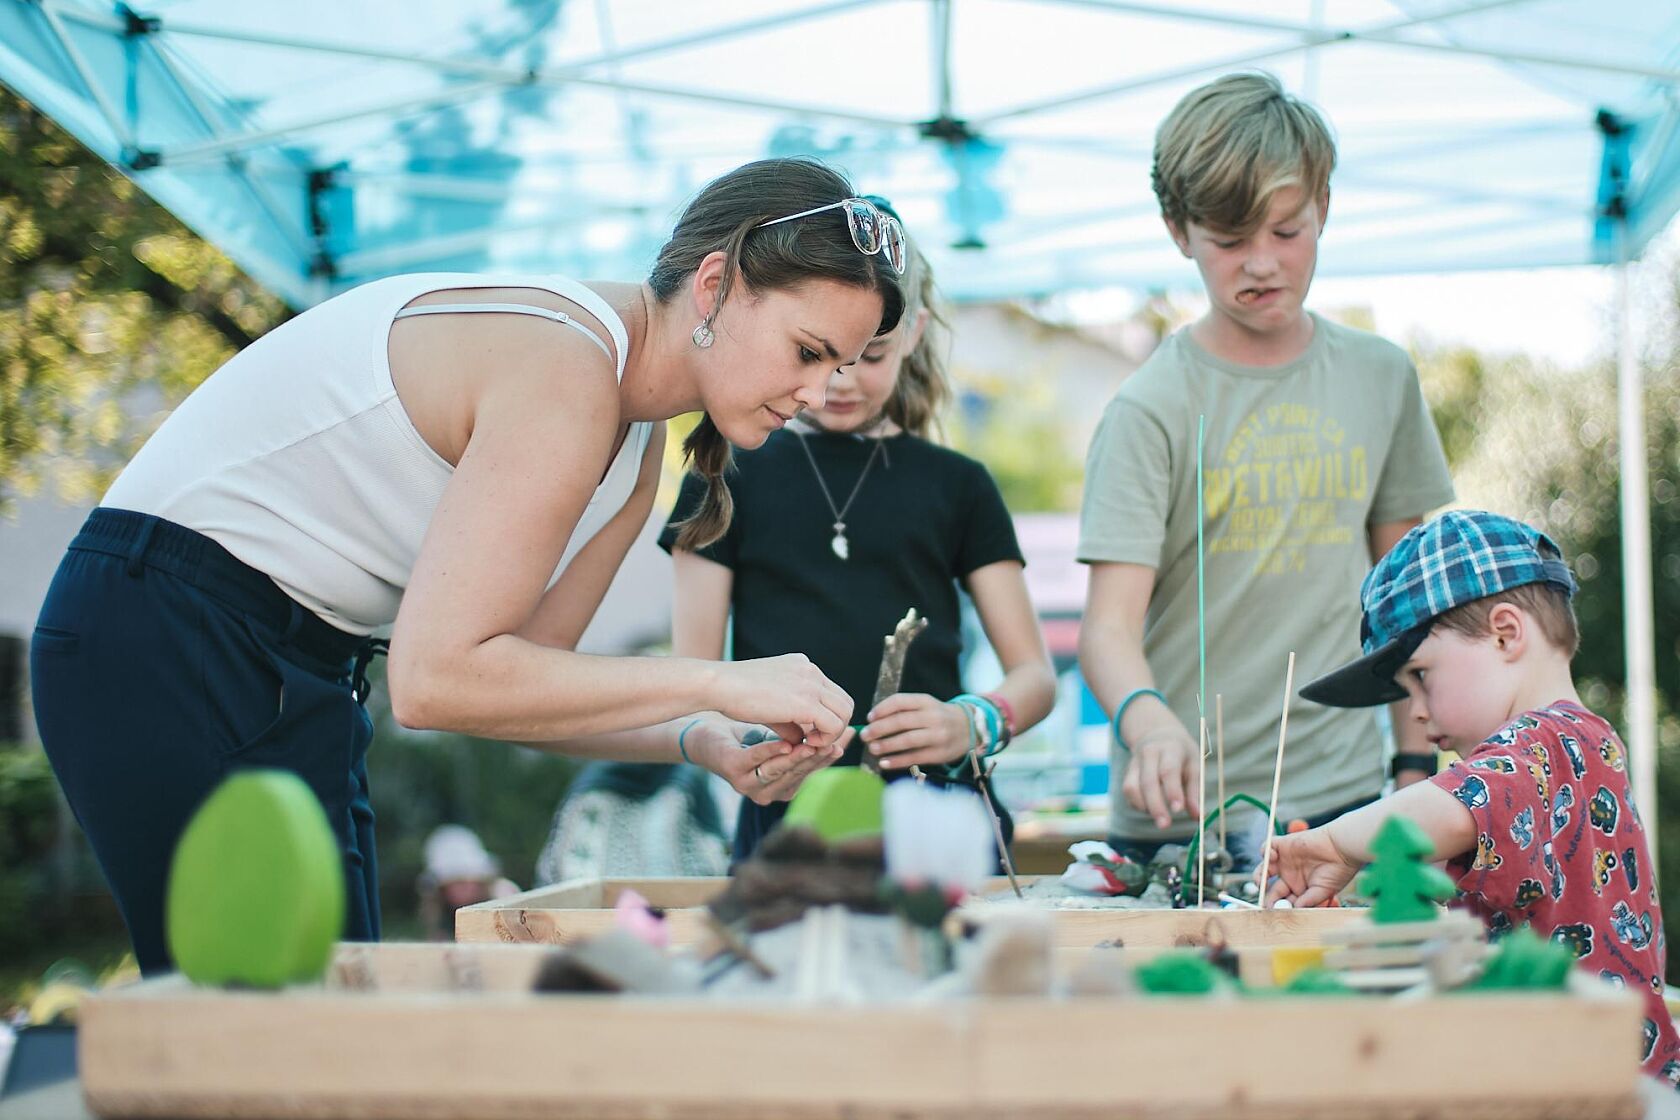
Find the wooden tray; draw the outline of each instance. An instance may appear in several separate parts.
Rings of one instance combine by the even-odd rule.
[[[725,889],[728,879],[716,878],[596,878],[576,880],[458,909],[455,918],[455,935],[459,943],[528,942],[559,944],[605,931],[613,925],[613,907],[624,890],[635,889],[653,905],[665,908],[673,946],[695,944],[705,932],[699,909]],[[1053,909],[1057,946],[1082,949],[1103,945],[1137,948],[1208,944],[1210,933],[1235,948],[1315,943],[1327,930],[1339,929],[1363,912],[1332,907],[1288,911]],[[1008,891],[1008,879],[997,878],[987,890]],[[1004,908],[981,904],[972,911],[978,916]]]
[[[581,1118],[796,1120],[1047,1117],[1523,1117],[1527,1120],[1617,1120],[1639,1116],[1636,999],[1588,981],[1579,994],[1463,995],[1405,1002],[1366,997],[1222,1002],[1167,998],[978,1001],[933,1005],[832,1008],[534,994],[523,991],[542,953],[532,946],[345,946],[328,986],[271,993],[201,990],[173,975],[98,995],[82,1005],[79,1066],[88,1104],[101,1117],[305,1117],[319,1120]],[[1461,1060],[1442,1048],[1447,1039],[1467,1040],[1474,1058]]]

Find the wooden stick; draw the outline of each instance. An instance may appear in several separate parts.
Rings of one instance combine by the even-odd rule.
[[[1289,705],[1293,690],[1293,676],[1296,656],[1295,651],[1291,651],[1288,658],[1279,740],[1274,772],[1274,779],[1268,809],[1268,820],[1264,838],[1260,880],[1260,899],[1263,906],[1266,899],[1269,880],[1269,868],[1275,830],[1275,823],[1283,763]]]
[[[1226,803],[1224,764],[1224,747],[1222,694],[1216,694],[1216,765],[1219,814],[1219,842],[1221,850],[1229,854],[1224,807]]]
[[[1201,718],[1201,749],[1196,754],[1196,908],[1200,909],[1208,878],[1208,718],[1204,714]]]

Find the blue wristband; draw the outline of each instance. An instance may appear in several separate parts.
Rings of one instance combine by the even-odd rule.
[[[990,757],[1002,749],[1003,737],[1003,717],[996,704],[984,697],[971,694],[960,694],[952,699],[951,703],[968,708],[978,714],[980,722],[984,725],[985,742],[977,744],[983,748],[983,757]]]
[[[695,765],[687,753],[684,742],[686,735],[694,726],[703,722],[703,717],[698,717],[686,724],[679,734],[678,741],[679,752],[684,762],[691,765]]]
[[[1123,717],[1128,707],[1137,699],[1144,696],[1153,696],[1170,709],[1167,699],[1160,690],[1153,688],[1137,688],[1128,693],[1116,709],[1112,724],[1113,739],[1121,749],[1129,751],[1120,730]]]
[[[962,695],[949,702],[963,713],[968,734],[968,747],[959,759],[944,765],[944,772],[947,780],[957,780],[972,774],[976,765],[980,746],[980,734],[976,718],[978,713],[976,706],[970,705]]]

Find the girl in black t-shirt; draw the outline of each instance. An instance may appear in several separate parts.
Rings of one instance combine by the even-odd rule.
[[[936,414],[950,396],[930,267],[912,244],[904,284],[907,306],[899,327],[871,341],[859,362],[832,375],[823,407],[801,415],[756,450],[740,453],[729,479],[736,510],[727,535],[697,552],[675,548],[679,526],[698,508],[705,485],[688,476],[660,542],[673,555],[675,579],[674,653],[721,660],[730,628],[734,660],[800,651],[850,694],[855,704],[852,723],[863,727],[837,765],[858,765],[865,750],[878,759],[890,781],[915,769],[935,781],[973,782],[966,754],[976,744],[989,754],[1048,714],[1054,700],[1055,678],[1025,584],[1021,552],[997,486],[981,464],[925,438]],[[1006,675],[996,689],[982,697],[960,695],[958,582],[969,592]],[[884,637],[911,606],[929,619],[929,627],[911,647],[900,692],[869,709]],[[745,859],[787,810],[785,801],[763,806],[744,800],[734,841],[736,860]]]

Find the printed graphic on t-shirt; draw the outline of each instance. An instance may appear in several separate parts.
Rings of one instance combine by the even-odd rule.
[[[1624,749],[1608,723],[1575,704],[1561,703],[1547,709],[1522,714],[1483,742],[1472,755],[1432,779],[1469,809],[1478,829],[1476,848],[1453,864],[1465,902],[1483,917],[1495,939],[1524,923],[1575,952],[1579,967],[1641,995],[1645,1008],[1642,1059],[1646,1072],[1680,1086],[1680,1040],[1662,998],[1666,943],[1644,829],[1638,819],[1627,778]]]
[[[1353,501],[1363,511],[1372,485],[1368,449],[1350,438],[1347,427],[1321,407],[1277,402],[1250,413],[1224,448],[1210,453],[1204,467],[1204,508],[1211,531],[1207,544],[1208,554],[1253,554],[1258,575],[1307,572],[1310,550],[1323,547],[1347,547],[1364,528],[1356,519],[1339,519],[1338,502]]]

